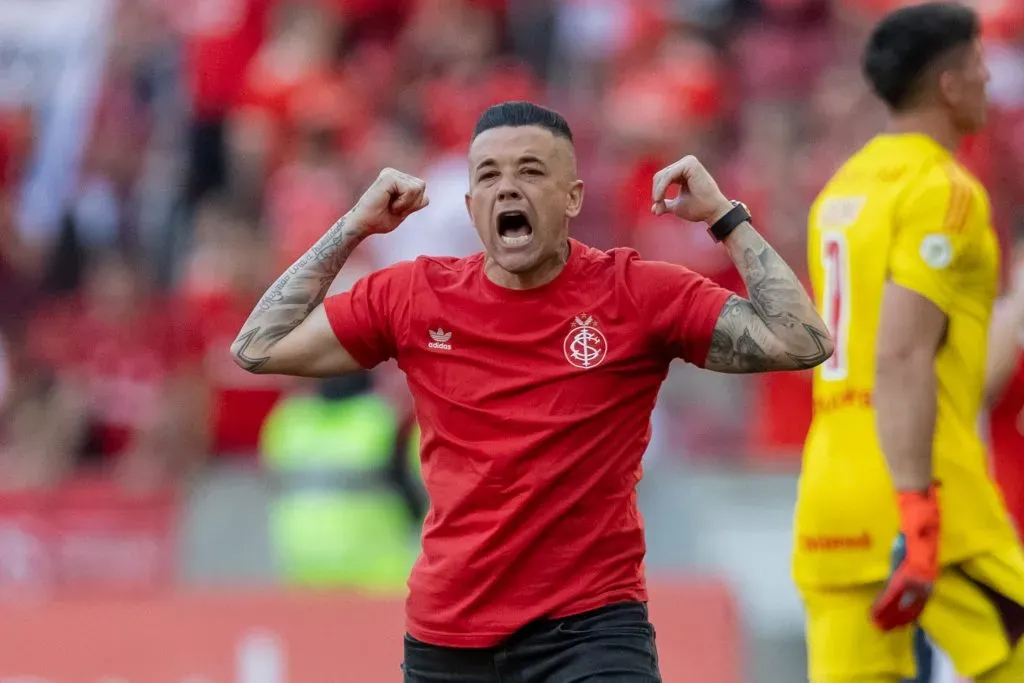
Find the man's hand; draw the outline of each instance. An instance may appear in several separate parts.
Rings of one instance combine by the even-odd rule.
[[[309,377],[329,377],[360,369],[359,363],[339,344],[321,304],[350,254],[368,235],[392,232],[406,217],[428,205],[424,181],[388,167],[382,171],[354,208],[339,220],[267,290],[247,320],[231,347],[231,354],[237,364],[248,372],[282,374]]]
[[[939,555],[940,515],[937,497],[937,488],[934,484],[925,491],[907,491],[899,493],[900,525],[901,530],[893,551],[893,571],[871,610],[872,619],[878,628],[887,631],[907,626],[917,621],[925,607],[939,574]]]
[[[385,168],[370,187],[364,193],[349,214],[352,225],[363,231],[364,235],[390,233],[410,215],[428,205],[429,200],[425,193],[426,185],[423,180],[391,168]]]
[[[725,248],[741,275],[750,295],[749,300],[733,295],[724,304],[714,329],[704,368],[714,371],[733,373],[748,373],[812,368],[826,360],[833,352],[833,343],[804,286],[788,266],[749,223],[743,223],[734,230],[724,242]],[[710,226],[734,208],[721,191],[712,177],[695,157],[688,156],[654,175],[652,194],[652,213],[659,215],[670,213],[689,222],[705,222]],[[673,199],[666,199],[668,188],[679,185],[679,196]]]
[[[709,173],[694,156],[687,156],[679,161],[661,170],[654,176],[652,193],[653,201],[652,212],[656,215],[671,213],[682,219],[694,222],[704,222],[710,225],[733,208]],[[674,199],[666,199],[668,189],[674,185],[679,185],[679,196]]]

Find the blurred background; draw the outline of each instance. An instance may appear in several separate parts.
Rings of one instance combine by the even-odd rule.
[[[739,291],[743,285],[728,259],[699,226],[653,220],[648,211],[651,175],[686,153],[699,155],[727,193],[748,203],[759,228],[797,271],[805,274],[805,219],[810,202],[838,164],[884,124],[883,113],[861,83],[857,61],[867,28],[894,0],[0,0],[0,680],[237,683],[398,680],[403,580],[414,555],[425,503],[415,458],[417,436],[402,378],[392,366],[348,380],[317,383],[246,375],[229,358],[228,346],[263,290],[346,210],[385,165],[425,178],[432,204],[396,233],[363,244],[334,286],[336,292],[373,269],[420,255],[465,255],[480,250],[462,200],[468,182],[464,156],[475,119],[490,103],[531,98],[561,111],[574,129],[588,199],[574,236],[597,247],[632,246],[644,256],[683,264]],[[810,417],[810,381],[804,373],[729,378],[678,364],[661,394],[640,497],[648,528],[654,616],[669,682],[770,683],[805,679],[801,609],[789,579],[790,523],[801,444]],[[990,189],[998,230],[1007,245],[1024,218],[1024,1],[978,0],[992,69],[990,126],[963,149],[962,157]],[[352,475],[375,486],[348,490]]]

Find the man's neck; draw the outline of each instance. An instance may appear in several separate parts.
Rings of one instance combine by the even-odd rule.
[[[929,136],[950,152],[955,153],[959,148],[964,136],[956,127],[945,112],[927,109],[894,115],[890,120],[889,129],[891,133],[902,134],[915,133]]]
[[[568,262],[570,251],[570,246],[567,239],[557,253],[540,264],[533,270],[522,273],[514,273],[505,270],[487,255],[485,262],[485,274],[494,284],[508,289],[521,290],[533,289],[547,284],[555,279],[562,271]]]

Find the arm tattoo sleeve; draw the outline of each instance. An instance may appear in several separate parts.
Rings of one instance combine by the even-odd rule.
[[[323,237],[282,275],[273,284],[260,300],[244,325],[233,345],[233,353],[244,368],[257,373],[269,359],[269,349],[293,330],[322,302],[335,277],[361,239],[359,235],[345,227],[347,218],[343,217],[329,229]]]
[[[751,226],[745,225],[737,229],[726,242],[726,246],[748,289],[749,299],[733,296],[725,303],[714,331],[705,367],[721,372],[744,373],[804,369],[819,365],[832,354],[832,341],[803,285],[783,260]]]

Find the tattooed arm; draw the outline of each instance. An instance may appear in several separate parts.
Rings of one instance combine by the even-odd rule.
[[[351,212],[334,224],[320,240],[282,275],[263,296],[245,323],[231,347],[231,354],[238,365],[249,372],[317,377],[335,376],[360,369],[359,365],[338,341],[329,323],[322,303],[333,281],[356,246],[369,234],[390,232],[410,214],[427,205],[423,181],[391,169],[385,169]]]
[[[356,246],[362,241],[364,233],[346,216],[338,221],[312,248],[279,277],[261,299],[247,320],[231,348],[232,355],[237,364],[249,372],[319,377],[341,374],[359,369],[359,365],[336,340],[321,304],[336,275]]]
[[[727,373],[750,373],[811,368],[820,364],[831,356],[833,349],[832,339],[801,282],[781,258],[749,223],[745,222],[732,231],[723,243],[747,286],[750,299],[733,296],[725,303],[714,330],[704,368]],[[708,172],[694,156],[687,156],[654,175],[652,193],[654,215],[672,214],[689,221],[713,224],[733,208]],[[680,186],[680,195],[673,199],[667,199],[667,190],[674,185]]]
[[[724,244],[747,286],[749,300],[734,295],[724,305],[714,332],[705,367],[719,372],[742,373],[807,369],[819,365],[832,355],[833,343],[804,286],[783,260],[749,223],[744,223],[732,232]]]

